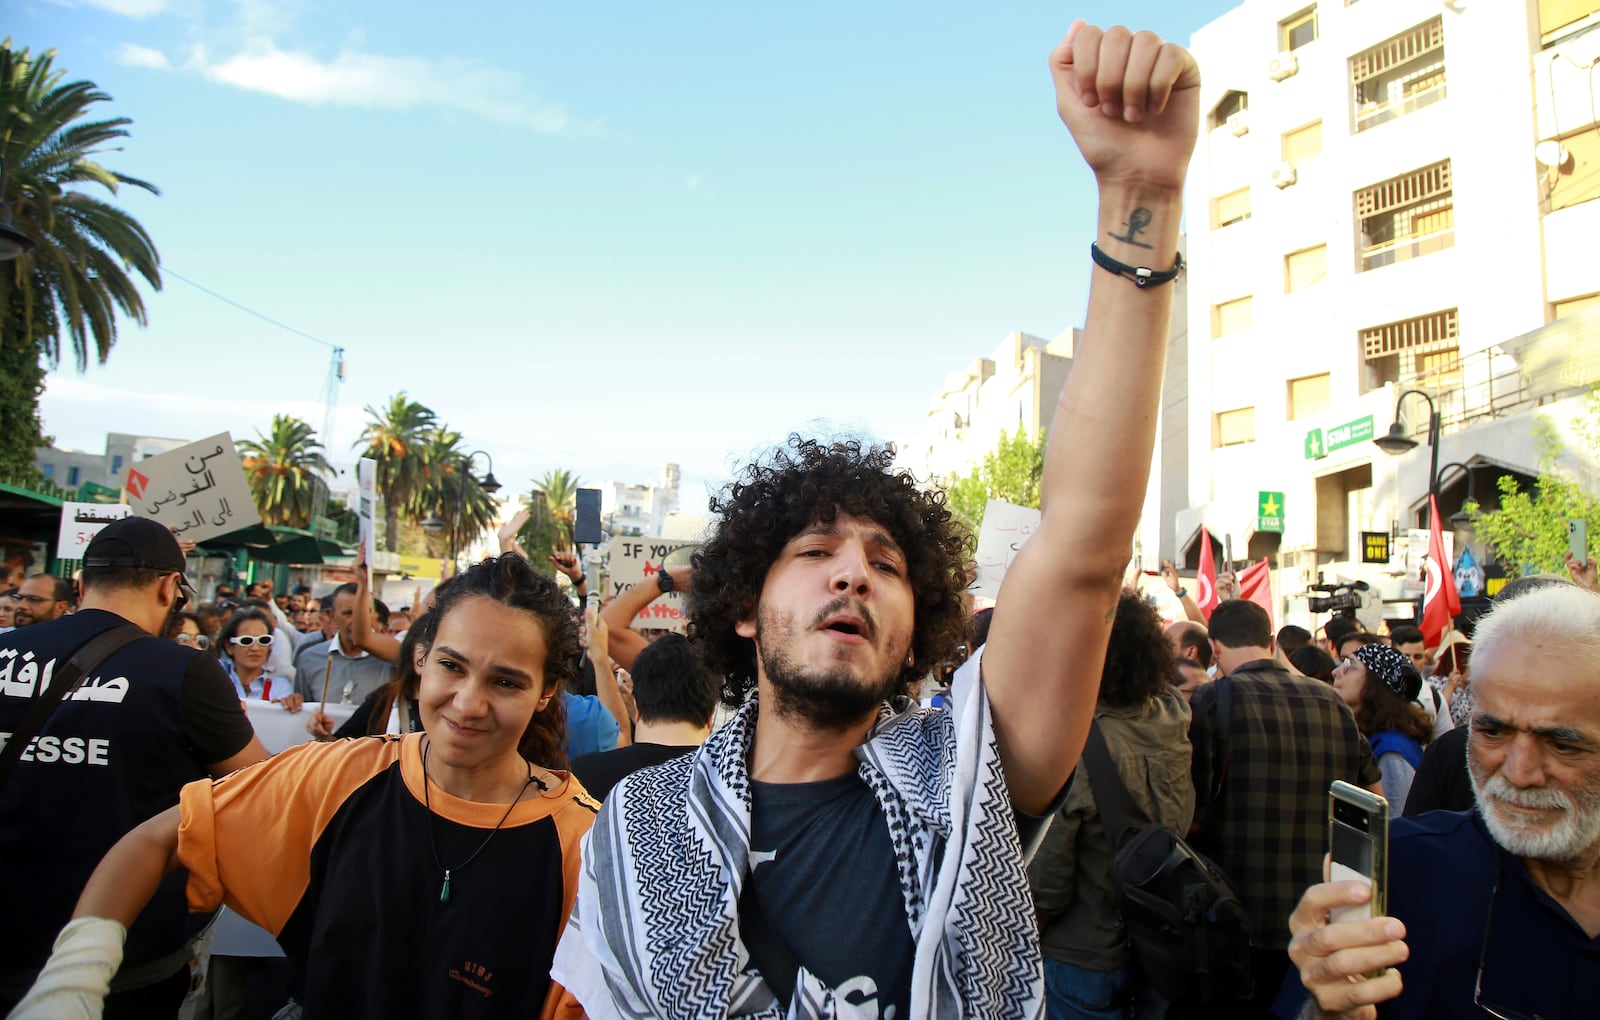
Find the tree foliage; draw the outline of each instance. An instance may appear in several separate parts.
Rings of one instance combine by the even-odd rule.
[[[428,479],[426,453],[430,434],[438,427],[437,417],[431,409],[409,398],[402,390],[381,411],[369,405],[365,409],[370,418],[355,445],[360,449],[360,456],[376,462],[375,487],[385,500],[386,542],[388,552],[396,551],[400,518],[417,516]]]
[[[456,552],[465,549],[493,524],[498,512],[498,503],[482,486],[480,479],[473,471],[468,451],[464,449],[462,435],[442,425],[427,435],[423,451],[425,480],[419,510],[425,516],[436,516],[446,522]]]
[[[1508,574],[1519,576],[1549,572],[1565,574],[1564,562],[1568,547],[1568,521],[1585,519],[1593,550],[1596,537],[1600,537],[1600,496],[1596,496],[1592,478],[1579,478],[1560,464],[1563,447],[1550,420],[1540,417],[1536,430],[1541,452],[1540,467],[1532,492],[1522,490],[1514,477],[1505,474],[1499,478],[1500,508],[1482,512],[1474,501],[1466,504],[1467,511],[1477,513],[1474,525],[1478,538],[1485,543]],[[1600,455],[1600,392],[1591,392],[1587,412],[1578,429],[1586,463],[1592,465]]]
[[[568,470],[559,468],[546,471],[542,478],[536,481],[535,498],[540,494],[551,518],[559,529],[563,548],[570,548],[575,524],[575,510],[577,490],[581,487],[583,480]]]
[[[310,527],[318,488],[327,486],[319,476],[334,473],[312,426],[299,418],[282,414],[274,416],[268,435],[254,440],[242,440],[237,444],[253,497],[265,523],[305,529]]]
[[[160,290],[159,256],[147,231],[131,215],[84,189],[100,187],[114,197],[124,185],[160,194],[151,183],[100,166],[98,155],[119,149],[131,120],[122,117],[90,119],[94,107],[111,99],[89,81],[64,82],[65,72],[54,67],[55,50],[36,54],[15,48],[9,38],[0,43],[0,159],[5,169],[1,199],[14,227],[35,242],[31,250],[0,266],[0,375],[7,381],[0,393],[0,475],[31,475],[35,447],[46,442],[36,408],[44,373],[41,360],[55,367],[69,346],[79,371],[86,367],[91,353],[103,364],[116,341],[119,314],[144,326],[147,314],[134,276]]]
[[[1042,430],[1031,438],[1020,425],[1014,434],[1002,433],[995,449],[986,454],[980,466],[947,486],[947,495],[951,508],[966,521],[975,533],[982,520],[987,500],[992,498],[1036,509],[1039,505],[1046,435]]]

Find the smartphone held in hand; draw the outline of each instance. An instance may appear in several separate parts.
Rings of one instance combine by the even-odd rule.
[[[1343,781],[1334,781],[1329,788],[1329,811],[1330,881],[1363,881],[1372,886],[1372,895],[1367,903],[1339,909],[1330,914],[1331,921],[1362,920],[1383,915],[1386,911],[1388,803],[1383,797]]]

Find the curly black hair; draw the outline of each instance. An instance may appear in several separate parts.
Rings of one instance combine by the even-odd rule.
[[[1127,707],[1139,704],[1162,693],[1168,687],[1177,667],[1171,646],[1165,636],[1162,621],[1152,605],[1138,592],[1123,590],[1117,603],[1099,689],[1098,704],[1110,707]]]
[[[967,619],[962,594],[967,584],[963,569],[967,529],[949,512],[942,491],[921,489],[910,472],[893,469],[894,447],[852,439],[826,442],[791,434],[786,444],[753,463],[710,502],[712,513],[722,516],[712,537],[693,557],[694,577],[687,603],[692,633],[707,666],[723,679],[723,701],[732,708],[743,704],[757,685],[757,658],[754,642],[735,633],[736,624],[753,616],[765,578],[783,548],[796,534],[815,523],[832,523],[839,514],[871,520],[886,529],[905,555],[914,603],[912,663],[901,670],[899,679],[906,692],[921,680],[931,665],[946,659],[966,635]]]
[[[560,591],[552,578],[535,572],[524,557],[514,553],[485,559],[445,583],[437,591],[435,607],[413,626],[417,635],[415,646],[426,654],[438,632],[440,623],[461,601],[478,596],[531,614],[538,622],[546,644],[543,674],[543,693],[554,695],[543,710],[535,712],[517,747],[522,758],[551,769],[566,769],[568,762],[565,747],[566,730],[565,705],[560,695],[564,687],[572,685],[579,656],[578,629],[572,615],[570,602]]]

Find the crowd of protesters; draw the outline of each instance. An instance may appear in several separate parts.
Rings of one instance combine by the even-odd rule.
[[[1486,618],[1432,643],[1403,621],[1371,634],[1341,615],[1319,628],[1281,627],[1222,575],[1216,608],[1198,614],[1170,564],[1162,572],[1187,611],[1169,624],[1123,575],[1154,445],[1184,178],[1199,119],[1199,74],[1187,52],[1153,36],[1078,24],[1051,57],[1058,110],[1100,187],[1088,323],[1045,456],[1041,525],[1010,566],[993,609],[973,614],[966,532],[937,493],[893,465],[893,448],[796,436],[747,466],[713,502],[714,530],[692,559],[596,607],[570,552],[536,564],[505,530],[500,554],[471,565],[407,609],[390,611],[360,579],[320,595],[261,582],[197,603],[176,538],[142,517],[109,524],[87,547],[80,584],[38,573],[0,596],[0,727],[26,735],[0,763],[0,854],[31,869],[13,901],[0,1001],[13,1017],[174,1016],[704,1017],[811,1018],[1589,1017],[1600,1015],[1600,602],[1594,561],[1569,560],[1567,575],[1508,585]],[[1121,911],[1117,848],[1080,749],[1101,740],[1134,808],[1211,858],[1238,891],[1250,939],[1237,988],[1201,999],[1159,994]],[[1337,780],[1370,790],[1392,806],[1385,905],[1371,883],[1326,881],[1328,787]],[[273,935],[290,965],[287,986],[252,995],[241,970],[205,965],[209,920],[223,904]],[[660,636],[631,627],[643,607],[675,589],[687,596],[689,634]],[[267,757],[246,708],[303,717],[306,743]],[[49,672],[85,675],[53,709]]]

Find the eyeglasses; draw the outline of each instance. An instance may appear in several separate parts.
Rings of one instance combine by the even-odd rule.
[[[249,647],[254,645],[269,646],[273,643],[273,634],[258,636],[245,635],[229,637],[229,643],[243,647]]]
[[[1502,1007],[1482,1000],[1481,994],[1489,948],[1494,909],[1500,886],[1501,877],[1498,873],[1490,896],[1488,912],[1485,919],[1483,941],[1481,946],[1474,987],[1474,1006],[1488,1014],[1501,1020],[1544,1020],[1537,1012],[1531,1016]]]
[[[19,593],[12,597],[25,604],[36,606],[61,601],[53,598]]]
[[[179,634],[174,638],[178,643],[203,649],[209,648],[210,640],[206,635],[199,635]]]

